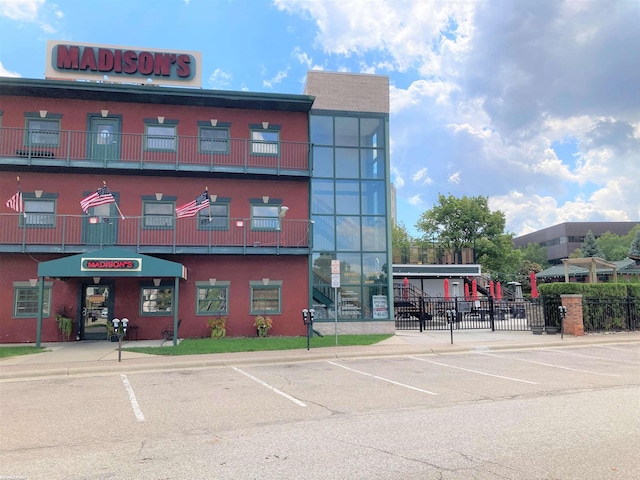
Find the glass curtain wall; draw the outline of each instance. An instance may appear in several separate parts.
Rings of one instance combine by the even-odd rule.
[[[316,318],[333,318],[337,310],[338,319],[389,319],[387,249],[387,214],[386,187],[387,183],[386,146],[386,115],[375,116],[370,114],[348,115],[341,113],[313,113],[310,118],[310,134],[313,147],[313,168],[311,190],[311,215],[314,222],[312,292]],[[340,260],[340,287],[336,291],[331,286],[331,260]]]

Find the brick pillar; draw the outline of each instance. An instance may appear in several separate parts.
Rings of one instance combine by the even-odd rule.
[[[561,295],[562,306],[567,307],[567,313],[564,322],[564,333],[568,335],[583,336],[584,334],[583,314],[582,307],[582,294],[567,294],[565,295]]]

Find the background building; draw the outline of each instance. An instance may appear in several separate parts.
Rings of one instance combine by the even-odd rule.
[[[525,247],[529,244],[537,244],[546,247],[547,255],[547,260],[552,264],[557,264],[562,263],[562,259],[567,257],[577,249],[583,246],[584,238],[590,229],[596,238],[608,232],[618,235],[627,235],[632,228],[640,223],[640,222],[566,222],[517,237],[513,240],[515,248]]]

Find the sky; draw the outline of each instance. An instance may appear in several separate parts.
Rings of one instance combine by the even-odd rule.
[[[412,0],[51,0],[0,0],[0,75],[44,79],[46,40],[202,52],[202,88],[301,95],[309,69],[383,75],[390,77],[390,169],[397,196],[397,218],[414,237],[421,234],[414,226],[421,215],[438,204],[438,195],[487,196],[491,210],[505,213],[507,231],[518,236],[563,222],[584,221],[640,221],[640,0]]]

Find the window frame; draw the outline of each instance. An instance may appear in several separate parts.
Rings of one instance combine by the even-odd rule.
[[[174,285],[164,281],[158,286],[156,286],[152,283],[145,282],[139,284],[139,313],[141,316],[148,317],[159,316],[164,317],[173,316],[174,312],[172,311],[175,303],[175,292]],[[169,310],[158,311],[158,310],[152,312],[144,310],[144,303],[148,301],[153,301],[150,299],[145,301],[145,290],[163,290],[171,292],[169,296],[171,302]]]
[[[164,120],[161,124],[155,119],[144,119],[144,126],[143,149],[146,152],[178,152],[178,120]],[[149,128],[173,128],[173,135],[165,135],[149,134]],[[162,141],[162,142],[171,140],[174,142],[171,148],[167,148],[152,146],[148,145],[150,140]]]
[[[229,315],[229,295],[230,281],[216,281],[213,285],[208,281],[196,281],[195,316]],[[224,308],[217,310],[213,310],[205,311],[200,309],[200,290],[205,290],[209,291],[214,290],[224,290]],[[221,299],[211,299],[212,302]],[[206,301],[206,298],[201,301]]]
[[[212,222],[208,222],[209,212],[208,207],[197,212],[197,229],[204,231],[228,231],[230,227],[230,198],[222,198],[218,197],[215,202],[209,204],[212,210],[212,211],[220,207],[225,207],[226,211],[225,216],[219,215],[212,215]],[[218,225],[214,224],[213,219],[224,219],[224,225]]]
[[[250,281],[250,315],[277,315],[282,313],[282,286],[283,282],[279,280],[269,280],[267,284],[262,280],[257,281]],[[260,301],[265,301],[265,299],[254,298],[254,292],[259,291],[265,291],[268,290],[273,290],[277,291],[277,309],[255,308],[255,302]],[[266,299],[266,301],[275,301],[272,297],[271,299]]]
[[[217,122],[216,126],[212,126],[210,122],[206,122],[198,121],[198,153],[206,155],[228,155],[230,152],[230,128],[231,124],[227,122]],[[215,131],[226,132],[226,139],[221,139],[214,138],[206,139],[202,133],[206,131]],[[217,143],[224,144],[225,148],[218,150],[213,149],[209,150],[203,148],[203,141],[208,141],[213,144]]]
[[[38,228],[43,229],[50,228],[55,229],[57,226],[57,203],[58,193],[44,193],[38,198],[34,192],[23,192],[23,206],[24,210],[23,215],[19,215],[19,228],[29,228],[27,229]],[[52,204],[52,213],[38,212],[29,212],[27,206],[36,202],[43,204],[48,203]],[[30,217],[51,218],[51,222],[46,222],[30,223]]]
[[[254,156],[264,156],[279,157],[281,149],[280,144],[280,137],[281,125],[270,125],[266,128],[259,124],[250,124],[250,154]],[[266,133],[276,135],[276,141],[266,140],[262,140],[254,138],[254,135],[261,134]],[[272,147],[274,151],[270,151]]]
[[[282,205],[282,200],[269,200],[269,202],[265,203],[260,199],[250,199],[250,221],[251,231],[274,232],[280,231],[282,219],[280,217],[280,208]],[[254,208],[276,208],[276,216],[254,215]],[[269,227],[256,226],[256,222],[262,220],[266,222],[275,220],[275,226]]]
[[[22,282],[18,281],[13,283],[13,308],[12,310],[13,318],[38,318],[37,305],[36,303],[35,311],[26,313],[18,313],[18,302],[19,292],[22,291],[35,292],[35,302],[38,303],[39,285],[31,286],[30,282]],[[50,318],[51,314],[51,297],[53,282],[49,281],[44,283],[42,317],[45,318]],[[31,300],[29,304],[34,303]]]
[[[177,197],[173,196],[163,196],[162,200],[158,200],[154,197],[146,196],[142,196],[142,224],[141,226],[142,230],[175,230],[175,210]],[[150,215],[146,213],[146,205],[155,205],[171,205],[171,215]],[[146,225],[147,218],[165,218],[165,217],[170,219],[170,225]]]
[[[50,147],[57,148],[60,146],[61,126],[61,114],[47,114],[43,117],[38,113],[27,112],[25,115],[25,128],[23,142],[23,147]],[[39,129],[31,129],[31,123],[40,122],[54,124],[56,128],[51,130]],[[33,134],[51,135],[52,140],[55,138],[55,141],[39,141],[34,142],[32,135]]]

